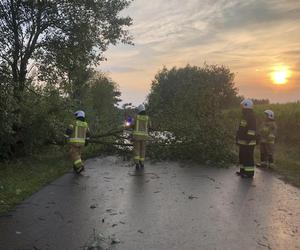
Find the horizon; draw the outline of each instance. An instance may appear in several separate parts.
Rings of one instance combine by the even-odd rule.
[[[192,0],[184,5],[178,0],[167,2],[156,0],[150,5],[145,0],[133,1],[123,14],[133,18],[133,25],[129,29],[134,38],[135,46],[119,44],[115,46],[111,46],[105,55],[108,60],[101,63],[98,69],[108,74],[120,87],[122,103],[131,102],[136,105],[145,101],[150,90],[152,81],[159,70],[165,66],[169,68],[190,65],[201,66],[205,63],[223,65],[229,68],[235,75],[235,86],[239,89],[239,94],[247,98],[264,99],[269,99],[271,103],[282,103],[300,101],[300,31],[299,20],[300,2],[280,0],[263,1],[253,0],[246,3],[235,0],[219,0],[212,4],[207,0]],[[286,67],[289,73],[284,84],[272,82],[277,67]],[[178,11],[178,5],[183,7]]]

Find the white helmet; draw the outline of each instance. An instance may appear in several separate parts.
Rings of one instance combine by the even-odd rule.
[[[79,110],[74,113],[74,114],[76,118],[81,118],[79,117],[85,118],[85,112],[81,110]]]
[[[250,99],[246,99],[242,101],[241,104],[242,108],[245,109],[253,109],[253,101]]]
[[[267,116],[269,119],[274,120],[275,116],[273,111],[271,110],[265,110],[264,112]]]
[[[141,113],[139,112],[145,111],[145,106],[142,104],[140,104],[137,108],[138,112]]]

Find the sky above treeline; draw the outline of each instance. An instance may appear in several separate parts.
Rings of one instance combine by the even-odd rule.
[[[123,14],[133,18],[133,24],[129,29],[134,38],[135,46],[123,45],[112,46],[105,54],[108,60],[100,65],[100,69],[105,72],[109,72],[110,77],[117,82],[122,92],[123,102],[132,102],[137,105],[145,100],[155,75],[164,66],[170,68],[174,66],[181,67],[188,64],[200,66],[205,62],[209,64],[220,64],[228,66],[236,75],[235,82],[241,95],[251,98],[268,98],[272,102],[286,102],[300,100],[300,1],[296,0],[191,0],[184,1],[180,0],[135,0]],[[280,78],[284,78],[284,84],[275,84],[274,75]]]

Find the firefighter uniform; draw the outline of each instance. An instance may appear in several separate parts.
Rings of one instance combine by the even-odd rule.
[[[238,131],[237,132],[236,141],[239,147],[239,158],[240,170],[239,175],[246,177],[253,177],[255,169],[254,156],[254,150],[256,143],[256,120],[252,109],[243,109],[243,117],[240,122]]]
[[[88,123],[86,121],[76,120],[75,120],[73,124],[70,124],[68,130],[70,135],[69,139],[70,151],[69,150],[71,160],[72,160],[74,170],[78,173],[79,173],[84,170],[84,164],[81,158],[82,151],[84,147],[85,146],[87,133],[89,133]]]
[[[274,162],[274,156],[273,158],[274,152],[274,147],[277,128],[276,124],[274,120],[266,120],[262,125],[260,129],[260,148],[261,166],[271,166]]]
[[[137,169],[139,166],[143,168],[144,165],[146,149],[146,142],[149,138],[149,132],[148,134],[149,125],[149,121],[150,123],[149,117],[142,112],[142,113],[137,115],[135,119],[134,127],[132,135],[133,139],[134,155],[134,161],[136,165]]]

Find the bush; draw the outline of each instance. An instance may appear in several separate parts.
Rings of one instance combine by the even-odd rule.
[[[148,108],[154,127],[158,130],[171,132],[178,142],[166,147],[162,147],[161,154],[165,155],[165,158],[192,160],[202,163],[207,163],[211,162],[216,163],[223,164],[231,161],[233,156],[231,152],[230,135],[227,131],[222,119],[222,108],[229,107],[239,101],[233,81],[234,76],[227,67],[212,65],[205,65],[202,67],[193,67],[188,65],[184,68],[173,68],[169,70],[165,68],[157,74],[152,84],[151,92],[148,97]]]

